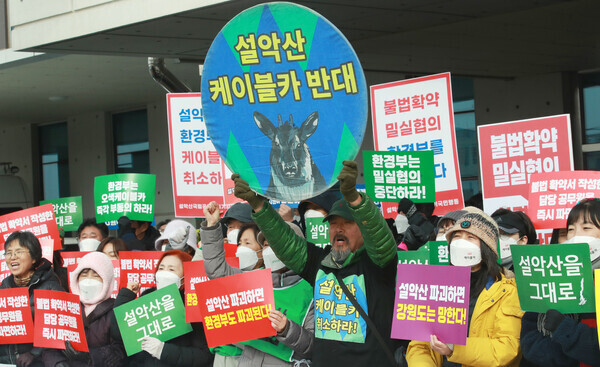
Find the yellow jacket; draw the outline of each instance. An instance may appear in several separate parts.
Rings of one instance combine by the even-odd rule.
[[[479,296],[476,303],[469,329],[466,346],[460,345],[455,345],[453,354],[447,360],[465,366],[518,366],[521,357],[520,342],[521,319],[524,313],[520,307],[515,280],[507,278],[503,275],[501,280],[496,282],[488,289],[484,289]],[[407,352],[407,360],[410,367],[431,366],[442,366],[443,356],[431,350],[429,342],[413,341],[409,345]]]

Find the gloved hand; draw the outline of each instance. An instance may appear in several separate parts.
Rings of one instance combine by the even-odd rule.
[[[173,248],[177,248],[180,249],[184,247],[187,243],[190,231],[190,226],[186,226],[188,227],[180,227],[175,230],[168,238],[169,242]]]
[[[357,163],[354,161],[343,161],[343,167],[340,173],[337,178],[340,182],[340,190],[345,200],[351,203],[355,201],[359,198],[359,193],[356,189],[356,182],[358,175]]]
[[[89,361],[90,359],[90,355],[88,352],[84,352],[75,350],[71,343],[69,341],[65,341],[65,348],[64,352],[63,352],[68,359],[72,361],[78,360],[79,361]]]
[[[153,337],[145,337],[142,341],[141,348],[152,356],[157,359],[160,359],[164,345],[165,343]]]
[[[18,367],[27,367],[31,365],[35,359],[34,355],[28,352],[21,354],[19,354],[16,362]]]
[[[554,309],[549,309],[545,314],[544,328],[549,331],[554,332],[559,325],[564,319],[565,315],[558,311]]]
[[[264,202],[264,198],[260,196],[250,189],[249,185],[246,181],[241,178],[239,174],[234,173],[231,178],[235,184],[234,191],[234,195],[239,198],[246,201],[250,204],[252,208],[256,210],[261,208]]]

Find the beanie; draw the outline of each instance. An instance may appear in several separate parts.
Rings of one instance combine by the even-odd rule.
[[[482,241],[498,256],[497,248],[499,233],[498,227],[495,221],[488,215],[479,209],[474,207],[466,207],[464,210],[468,213],[459,218],[459,220],[446,233],[446,240],[450,243],[454,232],[463,231],[470,233],[478,237]]]

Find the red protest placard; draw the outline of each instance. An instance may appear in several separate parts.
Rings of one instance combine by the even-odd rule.
[[[203,325],[209,347],[213,347],[265,337],[273,336],[277,333],[272,327],[268,317],[269,311],[274,308],[274,298],[271,273],[269,269],[263,269],[211,280],[207,282],[196,284],[196,292],[201,313],[203,317]]]
[[[120,260],[112,260],[113,267],[114,271],[114,282],[113,289],[111,294],[111,298],[116,298],[118,294],[120,283]],[[78,264],[71,264],[67,266],[69,289],[73,293],[70,274],[77,268]]]
[[[561,171],[568,171],[573,169],[573,160],[569,114],[486,125],[478,126],[478,138],[484,211],[488,213],[492,213],[499,208],[507,208],[514,210],[526,211],[528,204],[529,184],[531,175],[535,173],[545,173]]]
[[[137,282],[140,286],[140,294],[146,289],[156,287],[154,279],[155,270],[159,259],[162,256],[163,252],[159,251],[119,251],[120,265],[120,287],[126,287],[128,282]]]
[[[169,138],[175,212],[175,217],[201,217],[205,206],[212,201],[216,201],[220,205],[223,212],[231,205],[241,200],[232,195],[230,189],[233,185],[231,174],[221,159],[208,135],[202,109],[200,93],[173,93],[167,95],[168,123]]]
[[[4,289],[0,290],[0,344],[10,344],[33,343],[33,322],[29,302],[29,296],[27,287]]]
[[[184,276],[185,284],[185,322],[201,322],[203,321],[198,304],[198,299],[196,293],[196,285],[205,282],[209,280],[204,267],[204,261],[193,261],[184,263],[183,265],[185,277]]]
[[[89,352],[83,325],[79,296],[61,291],[40,290],[36,289],[34,292],[35,311],[34,346],[48,348],[65,349],[65,341],[69,341],[75,350]]]
[[[596,171],[562,171],[549,173],[532,174],[528,198],[529,202],[528,213],[536,229],[547,228],[566,228],[566,222],[571,209],[581,200],[587,198],[600,198],[600,172]]]
[[[61,242],[52,204],[46,204],[40,206],[34,207],[0,216],[0,249],[4,249],[4,244],[6,239],[12,232],[19,231],[27,231],[31,232],[39,239],[46,238],[54,240],[54,250],[61,250]]]
[[[54,242],[52,239],[44,238],[40,238],[39,240],[42,250],[42,257],[48,260],[52,263],[53,262]]]
[[[63,260],[63,265],[65,268],[72,264],[78,264],[81,258],[87,254],[89,252],[73,251],[64,251],[60,253]]]
[[[436,190],[435,215],[442,215],[450,211],[462,209],[464,205],[456,144],[450,72],[370,86],[372,111],[374,147],[378,151],[409,151],[430,150],[434,151],[435,186]],[[392,218],[397,215],[390,208],[398,205],[391,203],[382,203],[385,218]]]

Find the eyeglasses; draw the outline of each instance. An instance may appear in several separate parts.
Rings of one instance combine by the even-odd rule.
[[[27,250],[18,250],[14,252],[6,252],[5,254],[5,258],[12,258],[14,254],[14,256],[20,258],[22,257],[30,251]]]

